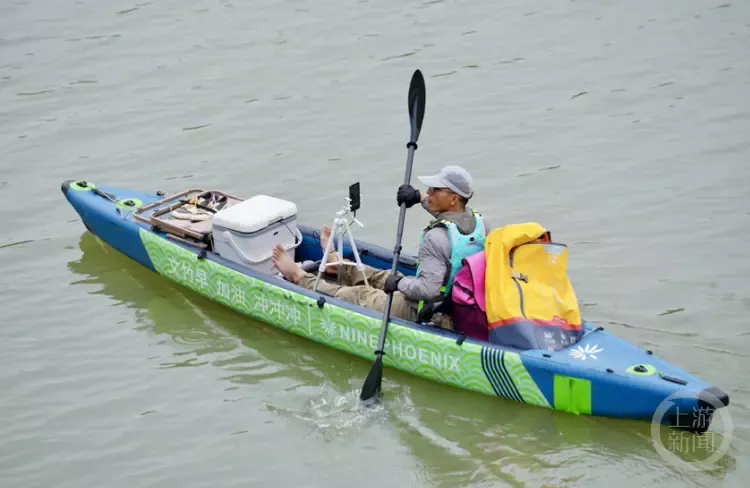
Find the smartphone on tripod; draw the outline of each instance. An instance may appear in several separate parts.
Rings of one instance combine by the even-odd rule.
[[[349,199],[350,209],[356,216],[356,212],[360,207],[361,203],[360,198],[360,182],[357,182],[349,186]]]

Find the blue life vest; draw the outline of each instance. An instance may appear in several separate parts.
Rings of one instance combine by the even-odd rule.
[[[466,235],[462,234],[454,222],[444,219],[437,220],[426,227],[420,239],[420,248],[423,242],[425,234],[430,230],[436,227],[443,226],[447,228],[451,244],[451,257],[450,255],[451,266],[450,273],[447,280],[440,289],[443,296],[450,296],[455,276],[463,265],[463,259],[476,253],[484,250],[486,236],[484,222],[481,214],[474,210],[471,210],[476,222],[474,231],[470,234]],[[424,301],[419,301],[418,310],[421,310]],[[419,265],[416,272],[419,277]]]

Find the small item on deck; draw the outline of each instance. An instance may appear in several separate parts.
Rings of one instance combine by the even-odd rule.
[[[663,374],[665,373],[660,373],[660,377],[665,380],[682,385],[686,385],[688,382],[685,380],[680,378],[667,375]]]
[[[228,201],[225,195],[215,192],[209,192],[196,196],[194,196],[188,200],[183,200],[184,205],[173,210],[171,214],[174,218],[196,222],[208,220],[212,218],[214,214],[226,206]]]
[[[118,208],[126,210],[134,210],[138,208],[144,204],[140,199],[136,198],[128,198],[126,199],[118,200],[115,202],[117,207]]]

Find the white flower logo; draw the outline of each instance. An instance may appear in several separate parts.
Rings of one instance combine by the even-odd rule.
[[[576,359],[584,361],[588,358],[590,358],[594,360],[598,359],[596,355],[604,350],[596,344],[587,344],[583,347],[579,345],[569,351],[569,355]]]
[[[336,331],[336,325],[330,318],[329,314],[325,314],[321,320],[320,324],[323,329],[329,337],[333,336]]]

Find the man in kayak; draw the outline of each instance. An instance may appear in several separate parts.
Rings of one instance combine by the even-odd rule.
[[[318,284],[319,291],[343,300],[382,312],[384,311],[388,292],[393,292],[391,315],[415,322],[424,303],[435,302],[449,296],[455,275],[460,268],[462,259],[484,249],[484,242],[489,229],[483,217],[466,205],[473,195],[471,174],[460,166],[446,166],[438,174],[417,179],[429,188],[423,193],[409,185],[400,185],[397,194],[398,206],[405,202],[407,209],[418,203],[435,217],[423,231],[418,253],[419,265],[416,276],[391,275],[390,271],[364,266],[369,286],[365,286],[361,271],[354,266],[343,266],[340,278],[341,285],[320,280]],[[317,275],[303,271],[280,245],[273,249],[272,262],[287,280],[313,290]],[[325,249],[331,234],[330,229],[325,225],[321,230],[321,247]],[[338,260],[330,253],[329,261]],[[333,269],[328,273],[335,274],[337,270]]]

